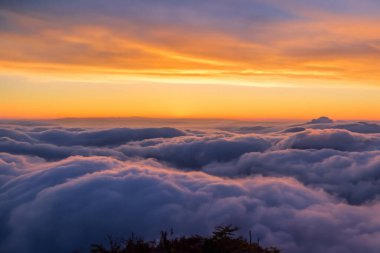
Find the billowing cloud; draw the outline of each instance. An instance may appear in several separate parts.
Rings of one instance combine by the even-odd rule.
[[[62,146],[72,146],[76,145],[89,146],[114,146],[123,144],[132,141],[156,138],[168,138],[186,135],[185,133],[179,130],[172,128],[147,128],[139,129],[117,128],[112,129],[79,131],[56,130],[49,130],[36,133],[31,133],[30,135],[42,142],[44,142]]]
[[[247,236],[248,229],[266,245],[278,246],[286,252],[338,253],[342,252],[376,252],[380,246],[380,221],[377,214],[380,210],[380,135],[373,131],[351,131],[342,127],[356,125],[373,127],[374,123],[338,122],[316,130],[320,124],[296,126],[291,123],[264,125],[261,133],[254,127],[245,126],[249,131],[235,131],[241,127],[210,127],[189,129],[163,128],[111,128],[97,129],[82,127],[66,127],[59,125],[39,125],[8,122],[0,127],[0,252],[70,252],[76,249],[86,251],[91,243],[104,241],[105,235],[126,236],[133,232],[147,239],[155,239],[160,230],[173,228],[177,235],[210,233],[216,225],[232,223],[242,228],[241,235]]]
[[[133,141],[160,138],[169,138],[186,135],[186,133],[177,129],[171,128],[143,128],[139,129],[117,128],[98,130],[75,128],[49,128],[15,129],[4,128],[0,130],[0,152],[4,152],[37,156],[50,160],[55,160],[65,158],[75,154],[88,155],[105,155],[107,156],[118,155],[116,151],[101,147],[111,147],[121,145]]]
[[[352,132],[363,133],[380,133],[380,125],[375,123],[359,122],[355,123],[343,124],[338,124],[333,128],[340,129],[344,129],[348,130]]]
[[[199,168],[211,162],[226,162],[240,157],[242,154],[252,152],[262,152],[269,148],[271,145],[270,141],[258,136],[249,136],[241,137],[225,138],[218,136],[220,137],[192,138],[181,138],[173,139],[170,141],[163,141],[159,143],[151,143],[143,142],[136,145],[126,145],[117,149],[128,156],[135,157],[152,158],[169,163],[177,167],[194,169],[195,168]]]
[[[113,159],[96,157],[88,158],[75,157],[56,163],[29,165],[31,170],[16,178],[9,181],[1,187],[1,218],[3,226],[0,246],[4,251],[19,252],[31,251],[46,252],[67,252],[73,249],[86,249],[91,242],[102,241],[105,234],[110,233],[127,235],[132,232],[153,239],[159,229],[172,227],[178,234],[201,233],[209,232],[218,223],[234,223],[241,227],[243,232],[252,229],[254,233],[267,243],[272,243],[283,247],[290,252],[303,252],[307,249],[311,252],[346,252],[347,250],[364,249],[370,252],[376,252],[378,245],[380,222],[377,217],[378,205],[366,206],[359,208],[340,203],[322,191],[309,189],[293,179],[262,177],[236,180],[219,178],[198,172],[185,173],[166,168],[149,161],[130,163],[125,163]]]
[[[352,204],[359,204],[376,201],[380,199],[380,151],[360,152],[345,152],[328,149],[320,150],[284,150],[261,153],[256,152],[244,155],[237,160],[229,163],[208,165],[204,170],[211,174],[236,178],[241,178],[249,176],[263,176],[286,177],[294,178],[306,185],[317,188],[323,189],[331,194],[340,198]]]
[[[278,143],[276,148],[281,149],[332,149],[344,151],[355,151],[376,150],[380,150],[380,135],[366,135],[354,133],[346,130],[324,129],[326,130],[314,130],[310,129],[290,136],[285,138]]]

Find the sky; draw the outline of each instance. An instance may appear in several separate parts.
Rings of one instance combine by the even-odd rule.
[[[200,118],[267,119],[307,119],[324,115],[337,119],[357,119],[380,120],[377,110],[380,106],[380,2],[375,0],[339,0],[333,1],[301,0],[256,0],[216,1],[132,0],[122,1],[82,0],[54,1],[0,0],[0,118],[119,117]]]

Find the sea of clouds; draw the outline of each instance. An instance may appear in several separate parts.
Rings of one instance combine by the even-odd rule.
[[[241,235],[247,236],[249,229],[262,244],[276,246],[290,253],[302,253],[379,252],[380,244],[380,143],[380,125],[375,122],[332,122],[324,117],[305,123],[251,124],[242,126],[213,124],[204,126],[128,127],[70,126],[54,122],[0,121],[0,252],[22,253],[27,252],[72,252],[77,249],[87,253],[91,243],[103,242],[107,234],[126,237],[133,233],[146,239],[156,239],[159,231],[173,229],[176,235],[209,234],[216,225],[233,224],[239,226]]]

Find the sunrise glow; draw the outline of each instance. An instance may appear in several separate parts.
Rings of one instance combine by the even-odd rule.
[[[99,2],[85,6],[80,3],[39,4],[40,3],[2,3],[0,16],[3,23],[0,29],[0,118],[108,117],[122,117],[137,116],[150,117],[235,118],[247,119],[264,118],[293,118],[304,119],[319,115],[327,114],[339,119],[380,119],[374,108],[380,108],[380,61],[378,57],[380,46],[380,18],[377,11],[379,7],[375,1],[345,1],[342,9],[343,1],[326,4],[311,1],[301,5],[292,0],[286,3],[279,1],[243,1],[238,4],[226,1],[218,4],[188,1],[181,4],[170,2],[160,4],[155,2],[117,1],[106,6]],[[138,13],[145,13],[144,18]]]

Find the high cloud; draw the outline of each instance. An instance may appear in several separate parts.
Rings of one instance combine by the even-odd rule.
[[[98,129],[82,127],[68,127],[52,124],[41,125],[16,122],[0,123],[0,252],[70,252],[77,249],[86,252],[91,243],[104,242],[105,235],[126,236],[134,233],[147,239],[155,239],[160,230],[172,228],[177,235],[208,234],[219,224],[234,224],[242,228],[241,235],[246,236],[249,230],[266,245],[278,246],[286,252],[338,253],[342,252],[377,252],[380,245],[380,220],[378,216],[380,209],[380,135],[375,131],[350,131],[351,126],[378,127],[377,123],[345,122],[294,125],[282,123],[258,128],[254,126],[180,128],[110,128]]]
[[[327,3],[315,0],[303,1],[290,0],[285,4],[281,1],[244,0],[220,1],[216,4],[212,1],[114,1],[111,5],[99,0],[85,1],[35,1],[15,0],[13,1],[0,1],[2,25],[0,31],[4,41],[0,50],[3,71],[16,70],[43,73],[49,72],[114,74],[133,75],[142,74],[150,76],[161,77],[167,74],[190,77],[221,78],[231,76],[251,82],[251,78],[269,81],[275,77],[286,83],[288,79],[344,79],[343,83],[351,80],[378,84],[378,59],[372,56],[379,52],[379,37],[377,27],[380,4],[374,0],[354,1],[336,1]]]

